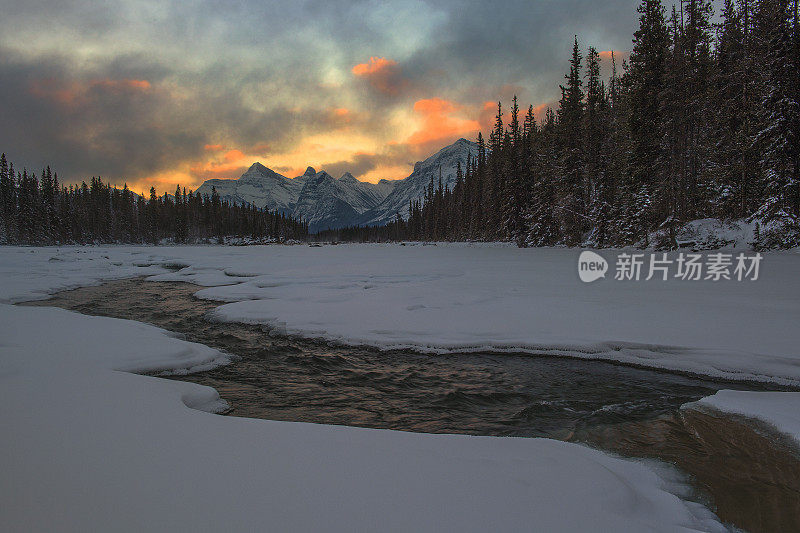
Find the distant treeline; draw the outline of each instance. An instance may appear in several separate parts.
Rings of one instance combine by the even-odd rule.
[[[259,242],[270,240],[304,239],[308,234],[306,225],[289,217],[250,206],[235,205],[222,201],[214,189],[211,196],[189,193],[179,187],[173,196],[157,196],[155,188],[151,188],[149,199],[133,193],[126,186],[120,189],[103,182],[100,178],[92,178],[89,184],[84,182],[79,186],[61,186],[55,173],[48,166],[39,177],[25,170],[16,173],[4,154],[0,158],[0,244],[139,243],[158,243],[166,240],[179,243],[218,242],[230,238],[239,238],[244,241]]]
[[[322,233],[321,237],[336,240],[506,240],[522,246],[577,245],[609,246],[638,245],[674,248],[681,224],[699,218],[746,219],[759,221],[758,246],[766,247],[800,246],[800,25],[797,0],[725,0],[718,24],[712,24],[713,8],[710,0],[682,0],[668,15],[661,0],[643,0],[638,8],[640,20],[629,59],[619,69],[612,54],[610,79],[600,79],[601,54],[591,46],[584,58],[576,37],[558,107],[537,121],[532,107],[522,114],[515,96],[507,121],[500,103],[488,141],[478,134],[478,153],[464,162],[453,188],[431,181],[423,199],[409,204],[409,214],[382,228],[350,228]],[[235,235],[302,239],[307,228],[300,222],[252,208],[223,204],[218,197],[177,194],[174,200],[151,193],[149,201],[105,185],[98,179],[74,189],[58,188],[48,170],[40,177],[3,170],[1,238],[8,242],[156,242],[166,237],[181,242]]]
[[[584,59],[576,38],[557,110],[548,110],[542,122],[536,120],[532,106],[522,114],[514,97],[507,122],[500,104],[488,142],[479,134],[477,156],[465,162],[452,190],[432,181],[423,201],[410,204],[410,218],[398,221],[381,230],[352,228],[338,232],[341,240],[509,240],[524,246],[588,244],[601,247],[638,244],[669,248],[676,246],[676,232],[682,223],[699,218],[755,219],[762,225],[758,237],[764,247],[800,245],[800,35],[797,0],[726,0],[718,24],[712,24],[713,8],[709,0],[684,0],[667,15],[661,0],[643,0],[639,6],[640,26],[634,35],[632,53],[619,72],[613,54],[610,58],[611,75],[607,82],[600,78],[600,53],[590,47]]]

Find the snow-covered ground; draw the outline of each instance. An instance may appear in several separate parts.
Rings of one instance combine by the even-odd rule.
[[[734,251],[751,250],[755,247],[762,249],[784,249],[797,241],[797,227],[788,221],[778,219],[768,222],[752,220],[745,218],[724,220],[713,218],[691,220],[677,227],[675,236],[679,248],[687,250],[717,250]],[[647,245],[649,249],[661,250],[669,246],[668,228],[662,228],[650,233],[646,242],[640,242],[639,245]]]
[[[748,249],[755,238],[755,222],[749,222],[744,219],[723,221],[714,218],[693,220],[683,225],[678,231],[676,236],[678,243],[684,246],[695,247],[702,249],[708,248],[743,249]],[[651,243],[655,240],[654,235],[650,236]]]
[[[0,492],[3,530],[201,529],[348,530],[640,530],[720,529],[704,510],[675,496],[685,489],[672,473],[641,463],[616,459],[584,447],[543,439],[508,439],[414,434],[221,417],[205,413],[222,407],[216,392],[201,386],[129,374],[133,371],[189,370],[226,362],[224,354],[170,337],[161,330],[132,322],[83,316],[61,310],[0,305],[0,424],[5,430],[0,443]],[[219,319],[265,323],[277,332],[386,347],[409,346],[429,351],[495,349],[571,354],[726,377],[800,384],[800,294],[798,253],[766,254],[758,282],[602,281],[586,285],[577,278],[578,250],[522,250],[505,246],[421,246],[343,245],[334,247],[155,247],[0,248],[0,301],[8,303],[44,297],[58,290],[141,274],[165,281],[190,281],[207,287],[198,296],[228,301],[213,313]],[[707,400],[712,407],[761,418],[799,438],[794,393],[721,393]]]
[[[582,283],[577,276],[578,249],[519,249],[509,246],[445,246],[341,245],[319,247],[297,246],[219,247],[4,248],[0,253],[0,301],[18,301],[35,297],[44,298],[53,291],[121,277],[152,274],[154,280],[191,282],[207,287],[196,296],[227,302],[212,313],[217,320],[261,323],[280,333],[388,348],[407,347],[433,352],[487,349],[558,354],[619,361],[650,367],[692,372],[716,377],[800,385],[800,253],[770,253],[762,259],[758,281],[615,281],[611,270],[604,279],[591,284]],[[603,251],[613,271],[615,252]],[[169,273],[162,266],[182,267]]]
[[[758,419],[787,435],[793,437],[800,445],[800,393],[792,392],[762,392],[721,390],[712,396],[706,397],[697,402],[684,406],[689,407],[697,406],[709,408],[724,412]]]
[[[724,531],[707,509],[678,497],[688,491],[674,471],[616,458],[585,447],[551,440],[433,435],[214,416],[206,412],[223,407],[217,393],[208,387],[119,372],[195,368],[226,362],[227,357],[206,347],[169,337],[163,330],[129,321],[85,316],[58,309],[17,307],[0,304],[0,424],[4,429],[0,444],[0,530],[11,531],[517,531],[534,529],[545,531]]]

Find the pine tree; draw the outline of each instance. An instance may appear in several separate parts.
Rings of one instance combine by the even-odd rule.
[[[593,226],[590,240],[600,247],[606,246],[609,240],[610,212],[613,202],[613,187],[608,169],[608,158],[609,116],[610,108],[604,85],[600,78],[600,58],[595,48],[590,46],[587,58],[587,82],[584,145],[584,158],[586,171],[583,194],[589,207],[590,218]]]
[[[752,75],[753,67],[750,4],[749,0],[742,0],[738,9],[732,0],[725,0],[718,31],[719,35],[716,52],[715,71],[712,81],[714,114],[713,118],[714,136],[711,173],[713,184],[712,207],[716,216],[723,217],[742,218],[751,213],[755,207],[755,200],[759,195],[759,184],[761,180],[752,144],[752,126],[757,116],[756,97],[759,91],[759,81]]]
[[[525,216],[527,234],[525,238],[525,244],[531,246],[553,246],[562,240],[558,219],[554,211],[557,206],[556,183],[556,176],[559,166],[558,137],[555,115],[552,109],[548,108],[540,132],[537,138],[538,142],[532,153],[532,186]]]
[[[761,130],[755,139],[762,151],[761,165],[765,173],[765,197],[757,213],[758,217],[765,221],[779,220],[795,226],[800,225],[800,35],[798,35],[797,4],[786,0],[760,0],[757,19],[762,48],[765,54],[765,81]]]
[[[561,185],[559,196],[562,200],[560,206],[564,237],[568,246],[577,246],[582,240],[582,235],[587,226],[585,188],[585,165],[583,149],[584,140],[583,135],[584,97],[581,74],[582,58],[576,37],[574,41],[569,73],[565,77],[568,85],[560,87],[562,95],[558,111],[558,121],[557,126],[560,139],[560,163],[558,171]]]
[[[629,172],[632,182],[628,192],[631,199],[642,197],[642,189],[647,190],[662,179],[662,160],[661,139],[657,132],[662,131],[662,116],[661,95],[665,88],[665,77],[669,43],[669,35],[666,25],[663,6],[660,0],[642,0],[638,10],[640,17],[640,28],[635,32],[629,66],[624,81],[627,91],[628,109],[628,124],[630,139],[630,153]],[[644,237],[647,233],[651,215],[641,211],[643,205],[649,205],[649,192],[647,202],[640,201],[626,207],[638,214],[635,218],[637,226],[631,228],[634,241]]]
[[[503,118],[502,104],[498,100],[498,107],[494,127],[490,134],[489,141],[489,148],[491,156],[487,158],[487,163],[484,169],[483,178],[484,189],[482,194],[484,201],[484,222],[483,227],[484,233],[483,237],[488,240],[498,240],[503,236],[505,227],[502,222],[503,185],[503,155],[505,132]]]
[[[712,110],[709,98],[710,79],[712,74],[710,22],[712,7],[710,0],[686,0],[686,22],[684,50],[688,67],[688,79],[683,81],[689,92],[686,109],[688,138],[685,157],[687,170],[684,181],[680,185],[678,212],[680,217],[685,220],[696,218],[705,210],[709,187],[706,181],[706,171],[711,155],[710,145],[711,131],[707,126],[712,120]]]
[[[16,195],[13,172],[13,165],[10,170],[5,153],[0,156],[0,243],[6,243],[15,242],[16,236],[14,231],[16,219]]]
[[[504,149],[503,160],[501,172],[505,178],[502,182],[502,202],[500,206],[502,210],[502,229],[501,236],[505,239],[512,240],[522,245],[524,244],[523,217],[523,210],[525,206],[525,191],[523,187],[523,169],[524,147],[522,142],[523,136],[521,124],[519,118],[519,109],[517,97],[514,96],[511,109],[511,118],[508,131],[508,141]]]

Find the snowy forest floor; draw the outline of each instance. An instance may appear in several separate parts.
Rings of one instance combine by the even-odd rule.
[[[2,440],[3,476],[0,490],[11,511],[2,518],[8,529],[158,528],[245,529],[264,523],[276,529],[462,530],[540,528],[566,530],[722,530],[707,510],[682,498],[688,490],[676,473],[655,465],[618,459],[581,446],[548,440],[426,435],[217,417],[196,410],[217,411],[225,407],[213,388],[116,372],[189,372],[228,362],[224,353],[166,336],[163,330],[133,322],[78,315],[61,310],[0,305],[0,381],[7,399],[0,408],[0,419],[14,437]],[[208,287],[196,296],[229,302],[213,310],[213,319],[262,324],[276,334],[317,338],[337,343],[436,352],[482,350],[546,353],[607,360],[729,379],[800,386],[800,352],[796,327],[800,314],[799,253],[765,253],[759,281],[615,281],[612,277],[585,285],[577,277],[578,251],[559,249],[522,250],[502,245],[444,246],[344,245],[336,247],[280,246],[250,247],[142,247],[0,248],[0,301],[9,303],[46,298],[55,291],[146,274],[159,281],[187,281]],[[699,402],[705,407],[760,419],[793,438],[800,440],[799,393],[722,391]]]

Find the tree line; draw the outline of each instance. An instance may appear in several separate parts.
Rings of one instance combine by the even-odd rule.
[[[661,0],[642,0],[630,58],[619,65],[613,53],[610,58],[610,78],[601,79],[601,56],[593,46],[584,54],[576,36],[559,103],[538,121],[531,106],[523,113],[515,97],[507,112],[499,101],[494,126],[486,138],[479,132],[477,153],[459,166],[453,188],[431,181],[423,199],[409,203],[408,214],[381,228],[347,228],[324,234],[338,240],[507,240],[522,246],[587,245],[600,247],[634,245],[676,248],[678,229],[687,221],[703,218],[756,220],[758,247],[800,246],[800,35],[797,0],[726,0],[716,24],[711,0],[682,0],[668,12]],[[151,193],[149,200],[95,180],[76,188],[60,188],[48,169],[41,176],[2,170],[0,238],[7,242],[156,242],[165,238],[181,242],[245,235],[273,238],[302,238],[308,233],[302,222],[268,212],[179,191],[172,198]]]
[[[76,186],[60,186],[57,175],[48,167],[38,176],[25,170],[17,173],[3,153],[0,157],[0,244],[154,243],[169,242],[181,243],[222,242],[233,237],[245,242],[283,241],[290,239],[305,239],[308,233],[307,225],[283,214],[257,208],[251,205],[237,205],[222,200],[214,188],[210,196],[192,193],[178,187],[173,195],[158,196],[155,189],[151,187],[148,199],[131,191],[126,184],[121,190],[95,178]]]
[[[612,53],[609,79],[601,79],[601,57],[591,46],[584,57],[576,36],[559,104],[538,121],[531,107],[522,113],[515,97],[507,114],[499,102],[494,126],[487,139],[478,134],[478,153],[460,168],[453,188],[432,181],[422,201],[410,203],[408,218],[395,221],[380,232],[380,239],[449,240],[508,240],[523,246],[574,245],[611,246],[633,245],[675,248],[678,228],[689,220],[708,218],[757,220],[757,238],[763,247],[800,246],[800,37],[797,0],[726,0],[717,24],[710,0],[683,0],[668,13],[660,0],[643,0],[638,8],[640,16],[629,60],[619,65]],[[373,230],[350,229],[347,234],[357,240]]]

